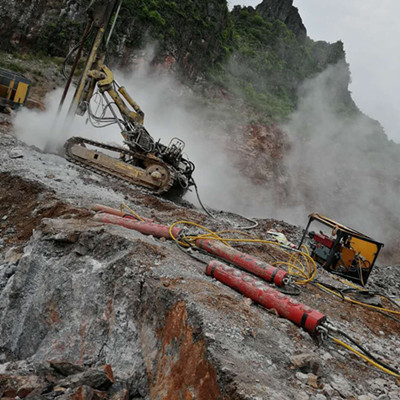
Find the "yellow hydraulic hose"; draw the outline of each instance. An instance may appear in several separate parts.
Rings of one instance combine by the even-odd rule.
[[[388,309],[376,306],[375,306],[352,299],[346,296],[342,296],[334,291],[330,289],[319,283],[315,284],[320,287],[324,290],[338,297],[354,304],[362,305],[363,306],[369,308],[394,314],[399,315],[400,315],[400,311]]]
[[[120,207],[121,215],[122,216],[124,215],[123,210],[125,208],[140,221],[144,221],[145,220],[141,217],[127,205],[125,203],[121,203]]]
[[[363,354],[351,346],[340,340],[336,338],[332,338],[334,342],[344,347],[348,350],[355,354],[382,371],[398,378],[400,377],[400,374],[391,371]]]
[[[281,251],[289,257],[288,262],[277,262],[273,265],[287,265],[289,274],[298,278],[295,283],[303,285],[313,280],[317,273],[317,267],[315,262],[311,257],[306,247],[301,251],[290,249],[293,253],[283,250],[289,248],[277,242],[255,238],[248,234],[248,233],[237,230],[227,230],[216,232],[214,232],[199,224],[189,221],[178,221],[171,225],[169,230],[171,238],[180,244],[187,247],[188,246],[187,242],[194,242],[198,239],[205,239],[221,241],[228,247],[230,242],[240,243],[265,244],[271,245],[279,247]],[[191,225],[206,231],[207,233],[195,236],[186,236],[180,240],[174,237],[171,230],[178,224],[184,224]],[[219,235],[224,233],[237,233],[247,237],[244,238],[224,238]]]

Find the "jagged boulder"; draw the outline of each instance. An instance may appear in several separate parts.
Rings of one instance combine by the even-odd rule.
[[[302,21],[301,17],[297,8],[293,6],[293,0],[265,0],[256,7],[257,12],[265,19],[276,19],[280,20],[285,23],[290,30],[292,30],[297,37],[305,37],[307,33],[306,29]]]

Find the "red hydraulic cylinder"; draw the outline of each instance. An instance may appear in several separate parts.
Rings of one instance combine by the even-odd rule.
[[[121,215],[121,211],[117,209],[106,206],[99,204],[95,204],[92,208],[93,211],[100,212],[104,212],[113,215],[121,217],[122,216],[126,218],[127,217],[133,219],[138,220],[136,217],[132,216],[129,214],[125,214]],[[153,222],[153,220],[146,218],[142,217],[144,221],[149,222]]]
[[[214,278],[244,295],[268,309],[274,309],[282,317],[286,318],[307,331],[312,334],[316,334],[318,326],[326,320],[326,316],[318,311],[312,309],[290,297],[283,294],[257,279],[252,277],[248,274],[213,259],[208,265],[206,269],[206,274]]]
[[[271,265],[245,253],[239,251],[233,248],[229,247],[218,241],[210,239],[199,239],[194,243],[199,247],[230,262],[235,265],[267,281],[275,284],[278,286],[284,286],[289,276],[287,272]]]
[[[94,219],[97,221],[111,224],[120,225],[126,228],[138,231],[146,235],[152,235],[158,238],[170,238],[169,230],[168,226],[148,222],[138,221],[131,219],[120,217],[105,213],[99,213],[94,216]],[[175,238],[179,235],[180,229],[175,227],[171,230]]]

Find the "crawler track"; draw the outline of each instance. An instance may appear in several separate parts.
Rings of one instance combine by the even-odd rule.
[[[108,176],[122,180],[126,182],[144,187],[152,191],[157,194],[162,194],[168,192],[175,183],[176,173],[173,168],[158,158],[150,154],[146,155],[132,151],[126,148],[106,144],[79,137],[72,137],[64,145],[66,159],[71,162],[84,168],[99,173],[104,176]],[[119,158],[115,158],[98,151],[97,148],[118,154]],[[162,176],[159,180],[152,177],[152,173],[156,171]],[[139,162],[145,166],[144,168],[133,165],[133,161]],[[87,146],[92,146],[97,149],[87,149]],[[130,159],[129,163],[122,159]]]

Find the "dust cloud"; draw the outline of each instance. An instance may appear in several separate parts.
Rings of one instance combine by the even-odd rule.
[[[292,212],[298,207],[303,208],[307,213],[317,211],[364,233],[379,241],[390,243],[397,238],[400,225],[400,145],[388,140],[380,124],[359,112],[350,97],[346,98],[346,93],[349,77],[347,66],[343,61],[336,65],[331,66],[315,78],[304,83],[299,92],[300,101],[297,110],[284,128],[292,141],[292,148],[286,159],[286,166],[289,179],[286,211],[296,223],[305,217]],[[353,112],[349,111],[349,107],[355,106]]]
[[[17,137],[26,144],[35,146],[44,151],[55,153],[60,153],[65,142],[69,138],[75,136],[79,136],[101,141],[105,140],[108,142],[119,143],[120,137],[118,130],[112,127],[106,131],[101,129],[95,128],[90,124],[86,117],[75,117],[73,120],[67,117],[67,111],[73,95],[71,90],[59,115],[58,112],[59,104],[63,92],[63,88],[59,88],[49,93],[48,93],[44,101],[46,107],[46,111],[35,110],[31,110],[24,108],[17,113],[14,119],[14,129]]]
[[[165,145],[176,136],[186,143],[185,154],[197,166],[193,177],[199,187],[201,198],[209,207],[247,213],[250,207],[244,198],[238,199],[238,187],[246,188],[249,184],[233,165],[224,149],[226,141],[230,137],[225,133],[227,115],[222,115],[213,107],[204,103],[204,100],[182,85],[170,74],[150,68],[151,52],[149,50],[150,57],[136,65],[134,71],[114,71],[115,78],[121,86],[125,86],[129,94],[140,106],[145,113],[145,127],[156,140],[160,139]],[[14,125],[17,137],[29,145],[33,145],[45,151],[61,154],[63,145],[68,138],[75,136],[88,138],[106,143],[123,144],[118,125],[109,126],[103,129],[94,128],[87,119],[87,115],[83,117],[77,116],[72,120],[66,118],[67,110],[73,93],[68,96],[61,114],[57,115],[58,106],[62,92],[61,88],[49,93],[45,100],[46,112],[24,109],[15,116]],[[194,193],[187,193],[187,199],[198,205]],[[93,111],[97,109],[96,98],[90,103]]]
[[[115,71],[116,80],[125,87],[145,113],[145,126],[154,138],[166,144],[175,136],[186,142],[185,154],[197,165],[194,177],[199,187],[203,202],[215,209],[237,212],[249,217],[277,218],[296,224],[304,225],[310,212],[318,212],[337,220],[381,241],[390,241],[398,232],[400,213],[400,191],[399,146],[388,140],[379,123],[358,112],[347,93],[349,76],[346,63],[341,63],[330,67],[315,78],[304,83],[299,92],[299,106],[283,128],[288,134],[292,144],[290,152],[283,157],[286,171],[285,200],[275,195],[278,190],[273,183],[255,185],[235,167],[235,154],[227,150],[232,133],[226,130],[233,116],[217,103],[211,104],[181,84],[169,74],[149,69],[149,62],[144,62],[131,72]],[[66,139],[73,136],[81,136],[108,143],[122,144],[122,137],[117,126],[111,126],[104,129],[93,128],[85,117],[75,117],[73,121],[66,123],[65,115],[56,118],[59,99],[61,95],[61,89],[49,94],[46,100],[47,112],[23,110],[15,118],[15,129],[18,137],[25,142],[45,150],[54,152],[61,148]],[[194,194],[189,192],[187,198],[197,204]],[[354,112],[347,111],[353,105]]]

